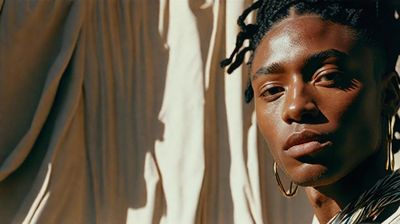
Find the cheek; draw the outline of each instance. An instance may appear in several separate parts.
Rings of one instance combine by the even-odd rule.
[[[333,125],[337,125],[338,128],[342,126],[361,126],[368,125],[376,129],[376,122],[379,117],[379,108],[381,107],[379,103],[379,96],[376,90],[376,86],[367,89],[360,83],[358,83],[353,89],[346,91],[341,90],[325,91],[319,91],[317,103],[323,115],[327,117],[329,123]]]
[[[348,122],[349,130],[353,130],[352,135],[353,140],[354,138],[353,144],[357,144],[366,150],[373,151],[378,148],[379,144],[380,136],[380,126],[381,112],[380,96],[376,90],[376,88],[370,88],[363,91],[360,95],[360,99],[352,109],[346,114],[345,118]]]
[[[337,129],[337,134],[338,142],[341,146],[342,152],[337,154],[338,157],[344,157],[350,153],[354,155],[354,159],[355,161],[358,154],[361,159],[369,155],[378,148],[380,139],[380,109],[381,107],[379,97],[380,97],[374,86],[366,90],[361,84],[351,91],[343,91],[335,93],[324,94],[320,95],[325,99],[323,104],[321,106],[322,111],[326,116],[332,129]],[[331,99],[329,101],[325,100],[329,98]]]
[[[285,140],[286,133],[284,133],[285,127],[286,125],[281,118],[280,113],[281,115],[281,106],[278,102],[271,103],[267,105],[261,100],[256,99],[255,103],[255,107],[257,120],[257,124],[260,132],[264,138],[270,150],[272,155],[277,158],[280,144],[281,146]]]

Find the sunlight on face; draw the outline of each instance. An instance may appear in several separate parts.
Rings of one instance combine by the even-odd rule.
[[[380,130],[381,85],[374,80],[374,73],[373,52],[367,47],[360,44],[354,36],[350,29],[345,26],[328,21],[324,21],[317,16],[311,15],[286,18],[273,27],[264,37],[255,51],[252,67],[252,86],[254,91],[257,119],[259,128],[267,142],[274,159],[293,181],[301,185],[312,186],[319,186],[332,183],[343,177],[378,149],[380,144]]]

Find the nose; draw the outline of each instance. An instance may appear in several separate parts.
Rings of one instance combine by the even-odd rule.
[[[314,100],[312,87],[311,84],[306,83],[300,78],[294,78],[291,86],[289,86],[284,105],[282,113],[282,118],[286,123],[291,124],[294,122],[297,123],[315,123],[321,113]]]

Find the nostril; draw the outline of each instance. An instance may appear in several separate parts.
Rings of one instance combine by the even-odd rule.
[[[297,122],[301,123],[308,124],[318,124],[327,123],[328,121],[327,117],[321,112],[317,106],[314,106],[311,110],[311,108],[302,112],[301,119]]]
[[[291,105],[289,105],[286,109],[283,114],[283,119],[286,123],[290,124],[294,123],[311,124],[315,124],[326,123],[328,120],[319,109],[315,103],[311,101],[309,101],[309,102],[301,104]]]
[[[300,119],[301,123],[306,123],[310,124],[319,123],[319,115],[320,115],[319,111],[315,110],[314,111],[310,111],[306,113],[302,114],[301,121]]]

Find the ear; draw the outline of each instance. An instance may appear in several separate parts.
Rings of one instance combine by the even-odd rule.
[[[383,92],[382,99],[383,97],[383,111],[384,115],[390,116],[394,116],[397,112],[400,106],[400,98],[399,79],[399,75],[394,71],[389,73],[388,73],[384,76],[383,80],[383,84],[382,88]]]

